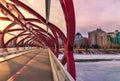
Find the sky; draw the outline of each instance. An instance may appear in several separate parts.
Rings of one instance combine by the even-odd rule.
[[[98,28],[100,28],[105,31],[108,32],[112,32],[116,30],[120,30],[120,0],[73,0],[74,4],[76,20],[76,33],[79,32],[84,36],[86,37],[88,36],[88,32],[95,30]],[[66,34],[66,26],[63,13],[59,0],[51,0],[51,4],[50,15],[49,21],[56,25],[58,27]],[[29,6],[35,10],[41,15],[45,18],[45,0],[19,0],[21,1]],[[33,18],[33,16],[19,8],[19,10],[23,13],[25,17],[29,17]],[[46,27],[40,24],[38,25],[44,28]],[[3,28],[2,26],[1,28]]]
[[[83,36],[87,36],[87,33],[90,31],[92,31],[96,29],[96,28],[100,28],[107,32],[112,32],[116,30],[120,30],[120,0],[73,0],[74,2],[75,11],[76,19],[76,32],[80,32]]]

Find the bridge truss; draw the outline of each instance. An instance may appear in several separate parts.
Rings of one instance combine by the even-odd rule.
[[[6,21],[10,23],[4,28],[4,29],[0,31],[0,46],[3,48],[7,48],[12,41],[14,46],[14,47],[18,48],[20,46],[24,47],[25,46],[33,46],[42,47],[42,48],[46,46],[50,48],[56,56],[57,58],[59,54],[59,47],[58,36],[61,38],[64,45],[65,50],[64,55],[61,61],[61,62],[63,65],[67,64],[67,69],[68,71],[72,76],[75,80],[76,75],[75,70],[75,65],[73,55],[73,47],[75,32],[75,16],[73,4],[73,0],[59,0],[60,3],[64,14],[64,16],[66,23],[66,30],[67,34],[65,37],[65,34],[56,26],[50,22],[47,22],[46,24],[46,19],[43,17],[33,9],[31,8],[21,1],[17,0],[0,0],[0,13],[4,15],[2,16],[0,16],[0,21]],[[25,11],[34,16],[34,18],[28,18],[24,16],[24,13],[20,12],[19,8]],[[52,31],[52,34],[47,32],[47,31],[39,26],[40,25],[34,24],[34,22],[42,24],[48,27],[48,29]],[[5,42],[6,34],[7,34],[8,34],[12,35],[13,36],[6,41]],[[18,32],[15,34],[13,34],[13,32]],[[20,26],[21,27],[16,27],[16,26]]]

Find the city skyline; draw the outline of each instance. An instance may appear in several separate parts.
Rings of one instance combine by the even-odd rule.
[[[97,31],[95,30],[99,29],[105,32],[106,33],[113,33],[120,30],[115,29],[117,30],[111,31],[106,31],[101,28],[97,28],[92,30],[91,30],[87,32],[87,35],[82,34],[82,33],[78,31],[74,34],[80,33],[83,37],[87,37],[88,39],[88,33],[90,32]]]

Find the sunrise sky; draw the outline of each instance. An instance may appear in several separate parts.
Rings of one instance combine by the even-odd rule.
[[[116,29],[120,30],[120,0],[73,0],[74,2],[76,17],[76,25],[77,29],[76,30],[77,32],[81,32],[82,35],[87,36],[87,32],[94,30],[97,28],[101,28],[107,32],[116,30]]]

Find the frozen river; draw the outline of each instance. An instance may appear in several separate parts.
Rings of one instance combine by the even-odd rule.
[[[120,81],[120,61],[100,61],[98,62],[76,62],[76,71],[77,73],[76,72],[77,80],[78,81]]]
[[[112,61],[105,61],[89,62],[78,62],[74,63],[76,64],[76,74],[77,78],[76,76],[77,81],[120,81],[120,58],[120,54],[112,55],[109,54],[107,55],[108,54],[104,55],[105,54],[98,55],[100,54],[96,55],[81,55],[75,54],[74,57],[75,60],[79,59],[84,60],[91,59],[89,60],[100,59],[98,60],[103,59],[112,59]],[[61,59],[63,55],[61,55],[60,54],[59,59]],[[119,60],[119,61],[116,61],[116,59]]]

